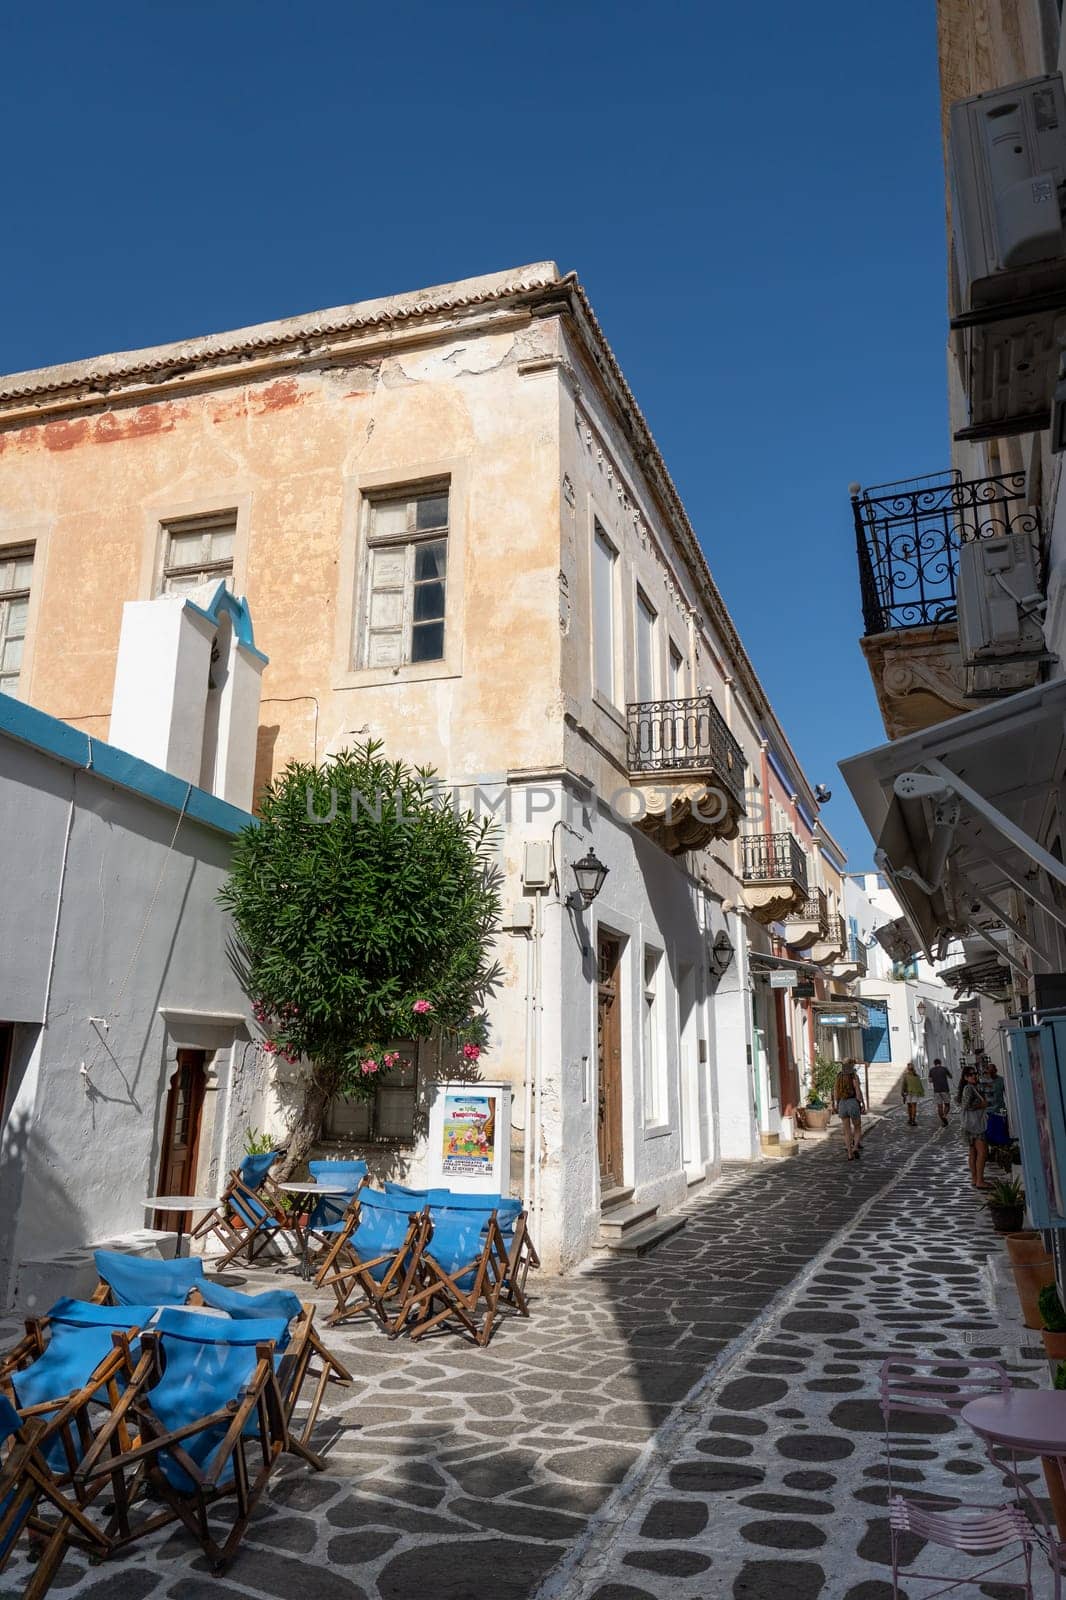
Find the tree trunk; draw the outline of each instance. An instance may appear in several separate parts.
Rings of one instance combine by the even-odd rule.
[[[336,1093],[338,1083],[337,1074],[328,1067],[315,1066],[305,1081],[302,1101],[289,1133],[286,1153],[272,1174],[280,1181],[288,1181],[296,1171],[304,1165],[321,1134],[324,1117],[330,1101]]]

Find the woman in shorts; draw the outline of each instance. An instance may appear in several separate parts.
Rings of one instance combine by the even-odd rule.
[[[861,1156],[862,1145],[860,1116],[864,1108],[861,1085],[853,1063],[845,1062],[838,1073],[833,1090],[833,1109],[841,1119],[848,1161]]]
[[[988,1152],[986,1133],[988,1115],[986,1099],[978,1087],[978,1076],[976,1066],[967,1066],[963,1071],[957,1098],[960,1107],[963,1136],[967,1143],[971,1182],[975,1188],[985,1189],[984,1170]]]

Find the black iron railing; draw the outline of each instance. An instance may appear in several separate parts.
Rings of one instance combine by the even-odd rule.
[[[747,881],[791,881],[799,884],[808,894],[807,866],[806,857],[796,838],[790,833],[759,834],[745,835],[742,841],[743,853],[743,879]]]
[[[746,762],[741,748],[709,694],[692,697],[630,704],[627,709],[628,731],[628,764],[631,773],[682,771],[712,772],[743,809]]]
[[[786,926],[793,922],[817,922],[822,929],[826,928],[828,919],[828,909],[824,891],[820,889],[814,889],[809,895],[802,908],[785,918]]]
[[[834,914],[829,918],[827,939],[844,957],[848,956],[850,948],[850,932],[846,920],[838,914]]]
[[[852,492],[865,635],[953,621],[957,615],[958,552],[963,544],[1008,533],[1026,532],[1040,555],[1040,513],[1028,502],[1024,472],[964,481],[957,472],[947,472]]]

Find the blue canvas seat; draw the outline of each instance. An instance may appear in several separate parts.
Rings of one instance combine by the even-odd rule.
[[[407,1303],[416,1278],[427,1221],[425,1211],[414,1211],[409,1197],[363,1188],[348,1208],[342,1229],[334,1236],[315,1281],[317,1286],[332,1288],[337,1304],[327,1321],[331,1326],[367,1311],[377,1318],[391,1338],[400,1331],[407,1316]]]
[[[201,1284],[203,1277],[203,1261],[198,1257],[180,1257],[168,1260],[135,1256],[120,1252],[96,1250],[94,1259],[101,1282],[107,1288],[111,1302],[115,1304],[164,1306],[184,1304],[192,1291]]]
[[[108,1537],[89,1517],[84,1503],[75,1498],[68,1487],[60,1486],[39,1449],[48,1427],[43,1421],[22,1419],[9,1398],[0,1394],[0,1532],[0,1572],[6,1566],[23,1530],[33,1517],[35,1531],[45,1542],[23,1595],[25,1600],[40,1600],[46,1593],[69,1545],[75,1543],[99,1560],[112,1549]]]
[[[121,1342],[116,1346],[115,1334],[131,1336],[157,1313],[155,1306],[112,1306],[62,1299],[53,1306],[45,1319],[31,1326],[28,1355],[35,1343],[40,1351],[25,1364],[13,1363],[4,1376],[23,1417],[37,1417],[48,1426],[40,1447],[50,1467],[58,1474],[72,1473],[84,1451],[88,1409],[92,1403],[105,1403],[117,1393],[130,1369],[130,1360]],[[65,1407],[73,1396],[76,1403]]]
[[[284,1153],[281,1149],[244,1156],[238,1168],[231,1172],[225,1189],[216,1208],[202,1218],[190,1236],[204,1245],[209,1238],[215,1238],[222,1246],[221,1254],[215,1258],[215,1265],[221,1268],[243,1253],[250,1263],[276,1239],[289,1231],[281,1202],[283,1197],[271,1178],[271,1169]]]
[[[205,1305],[226,1312],[231,1318],[252,1320],[266,1318],[281,1319],[286,1329],[276,1342],[275,1367],[285,1412],[286,1423],[290,1428],[306,1384],[314,1386],[301,1417],[299,1437],[289,1434],[292,1447],[319,1470],[325,1464],[309,1450],[309,1442],[328,1383],[348,1384],[352,1376],[335,1355],[323,1346],[314,1327],[314,1308],[287,1290],[272,1290],[249,1296],[206,1279],[200,1292]]]
[[[429,1229],[420,1260],[419,1284],[410,1297],[411,1337],[417,1339],[438,1328],[456,1324],[480,1345],[489,1343],[507,1271],[508,1249],[493,1207],[466,1205],[460,1207],[428,1208]]]
[[[309,1173],[316,1183],[333,1186],[342,1186],[345,1190],[344,1195],[328,1196],[316,1201],[309,1217],[308,1228],[313,1235],[337,1231],[342,1223],[348,1206],[367,1180],[367,1163],[363,1160],[348,1161],[321,1159],[308,1162]]]
[[[212,1317],[171,1307],[160,1310],[154,1328],[141,1336],[141,1354],[125,1394],[86,1455],[75,1479],[89,1487],[103,1479],[113,1487],[124,1543],[178,1518],[198,1541],[217,1573],[226,1568],[236,1551],[251,1515],[288,1440],[283,1405],[275,1369],[276,1347],[289,1333],[285,1317]],[[160,1513],[150,1509],[138,1524],[132,1515],[136,1493],[145,1474],[156,1501],[166,1508]],[[216,1505],[233,1512],[224,1536],[217,1537],[211,1526]],[[119,1429],[127,1429],[127,1419],[138,1428],[138,1442],[114,1452]]]

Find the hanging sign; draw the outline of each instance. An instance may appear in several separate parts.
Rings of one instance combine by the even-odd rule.
[[[770,989],[783,989],[790,990],[795,988],[797,983],[797,975],[794,971],[783,970],[770,972]]]

